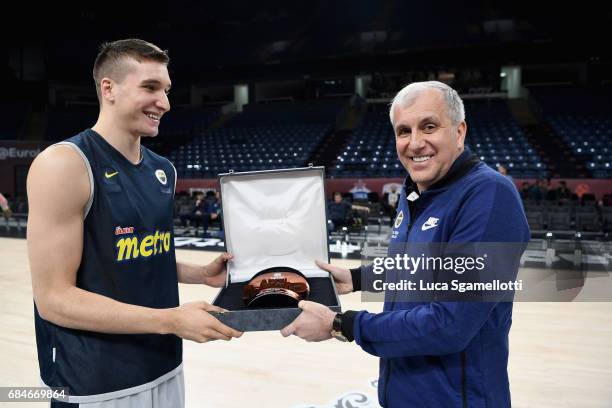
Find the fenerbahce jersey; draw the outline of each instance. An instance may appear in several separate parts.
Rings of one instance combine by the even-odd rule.
[[[70,145],[81,154],[87,167],[92,188],[90,199],[85,210],[82,258],[76,277],[76,286],[84,290],[99,294],[121,302],[153,308],[171,308],[179,305],[177,273],[173,239],[173,203],[177,172],[169,161],[141,146],[141,163],[132,164],[97,133],[89,129],[61,143]],[[35,307],[35,323],[39,364],[43,382],[49,387],[67,387],[71,396],[91,396],[84,399],[75,399],[70,402],[91,402],[108,397],[100,394],[112,393],[113,398],[145,390],[172,376],[173,372],[182,369],[182,342],[174,335],[142,334],[107,334],[64,328],[42,319]]]

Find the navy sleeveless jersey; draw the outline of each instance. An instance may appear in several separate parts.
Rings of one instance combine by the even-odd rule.
[[[173,203],[177,172],[168,160],[142,147],[140,164],[132,164],[97,133],[89,129],[63,142],[77,146],[86,160],[93,188],[93,195],[85,215],[82,259],[77,274],[77,287],[126,303],[153,308],[171,308],[179,305],[177,274],[173,237]],[[68,387],[70,395],[94,395],[123,390],[151,382],[176,368],[182,361],[182,340],[174,335],[140,334],[134,335],[97,333],[60,327],[41,318],[35,306],[35,325],[41,378],[48,387]]]

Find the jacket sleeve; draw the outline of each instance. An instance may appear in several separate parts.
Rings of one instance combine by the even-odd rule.
[[[384,358],[420,355],[440,355],[458,352],[464,349],[483,327],[497,303],[493,302],[431,302],[416,306],[412,309],[383,312],[375,314],[363,311],[353,315],[353,333],[355,340],[366,352]],[[523,209],[516,189],[508,183],[494,180],[471,189],[464,197],[454,219],[454,223],[448,242],[464,243],[469,242],[527,242],[529,238],[529,231]]]

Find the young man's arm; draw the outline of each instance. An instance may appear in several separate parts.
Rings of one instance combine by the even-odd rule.
[[[90,194],[90,183],[84,161],[71,146],[53,146],[38,156],[30,168],[27,184],[29,204],[28,229],[28,247],[34,299],[41,317],[57,325],[70,328],[107,333],[154,333],[165,334],[172,333],[183,338],[201,342],[217,339],[228,340],[241,334],[214,319],[207,311],[218,309],[204,302],[196,302],[169,309],[156,309],[127,304],[76,287],[76,277],[82,254],[83,242],[84,209]]]
[[[177,261],[178,281],[182,283],[188,283],[205,284],[212,287],[222,287],[226,281],[226,262],[232,259],[233,255],[227,253],[223,253],[207,265],[201,265],[179,262]]]

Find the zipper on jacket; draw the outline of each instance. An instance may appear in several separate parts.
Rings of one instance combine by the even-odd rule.
[[[390,374],[391,368],[391,359],[387,359],[387,363],[386,368],[387,368],[385,376],[384,393],[384,398],[382,406],[385,407],[387,406],[387,391]]]
[[[465,351],[462,351],[461,354],[462,378],[461,376],[462,398],[462,400],[463,408],[467,408],[468,407],[467,396],[467,386],[466,365],[466,356]]]
[[[391,359],[387,359],[387,362],[384,387],[383,395],[384,397],[382,406],[385,407],[387,404],[388,397],[387,396],[387,391],[391,368]],[[411,220],[408,226],[407,234],[406,235],[406,239],[408,239],[409,235],[414,224],[415,223],[417,206],[415,202],[409,202],[409,208],[411,215]],[[391,303],[394,304],[396,300],[397,291],[393,291],[393,297]],[[412,212],[415,212],[414,217]]]

